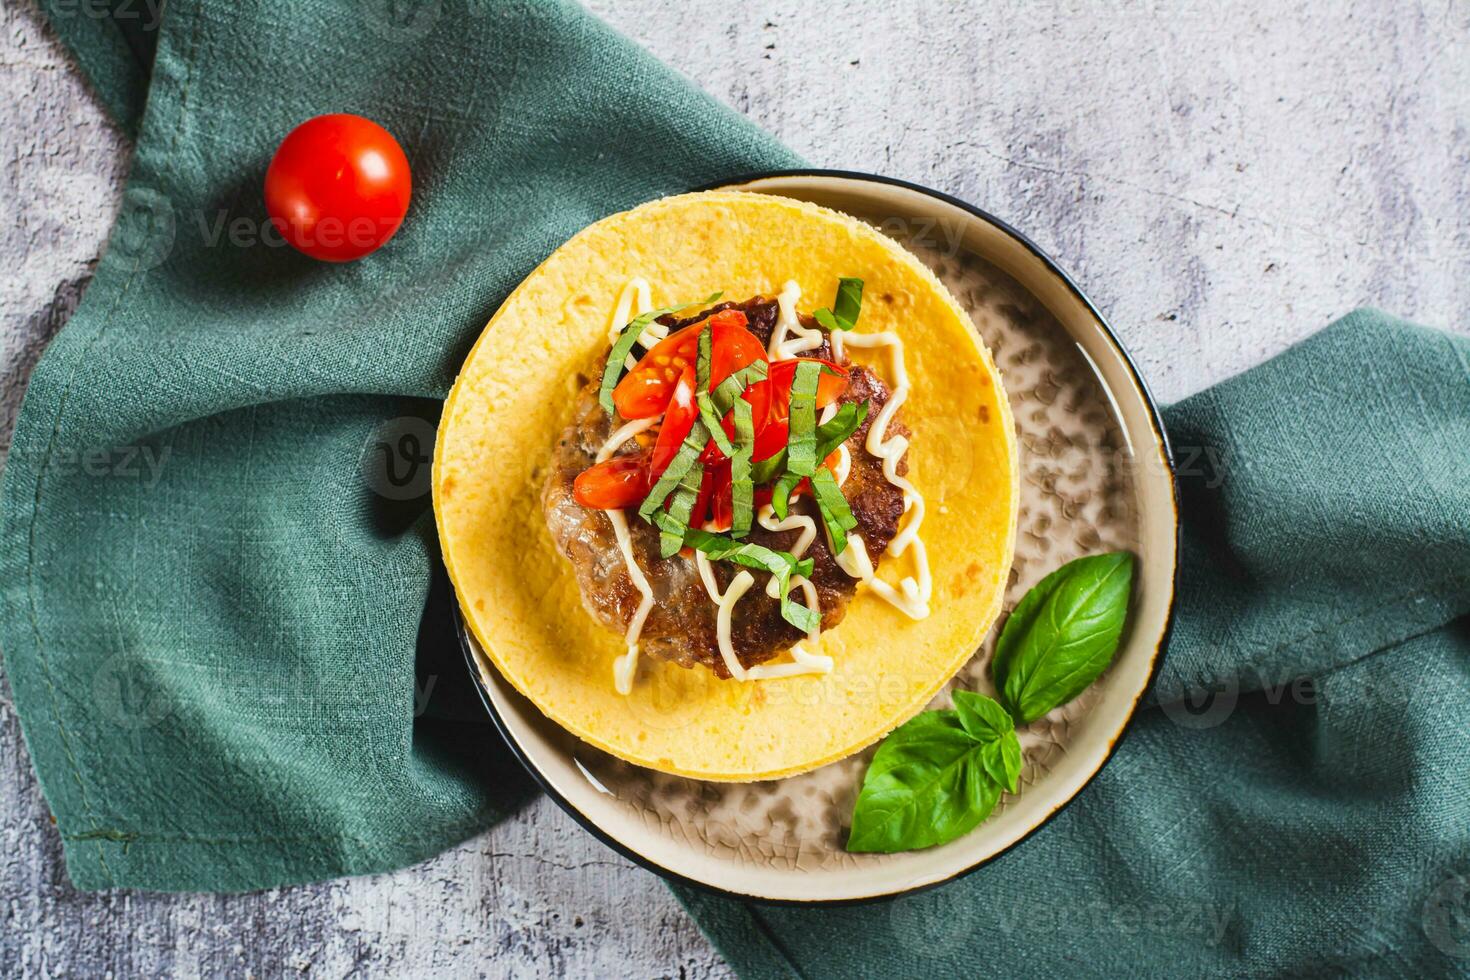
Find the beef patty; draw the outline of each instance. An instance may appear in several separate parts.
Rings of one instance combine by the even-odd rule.
[[[573,420],[558,441],[543,492],[543,508],[555,545],[572,563],[586,608],[599,623],[622,634],[642,600],[628,573],[607,513],[584,508],[572,498],[575,477],[594,464],[597,452],[624,419],[604,413],[598,402],[599,379],[593,378],[579,395]],[[724,679],[729,677],[717,640],[717,607],[708,595],[693,558],[659,556],[659,532],[630,509],[627,514],[633,552],[653,591],[654,604],[644,624],[638,644],[643,653],[687,667],[702,664]],[[852,465],[842,489],[874,565],[895,535],[904,510],[903,492],[885,479],[881,462],[863,447],[870,426],[891,393],[883,381],[865,367],[847,364],[849,385],[840,402],[870,401],[867,419],[846,441]],[[802,639],[804,634],[781,618],[778,600],[766,595],[767,574],[751,570],[757,581],[733,607],[731,643],[743,668],[770,660]],[[805,495],[792,501],[791,513],[808,515],[819,531],[804,556],[813,559],[812,582],[819,598],[822,631],[834,628],[843,618],[858,584],[835,564],[815,504]],[[725,308],[745,312],[749,330],[767,346],[779,311],[774,299],[758,297],[742,303],[723,303],[690,318],[661,317],[671,332]],[[770,531],[755,522],[746,540],[777,550],[790,551],[802,530]],[[710,563],[722,592],[742,568],[729,562]],[[909,435],[897,413],[885,435]],[[831,359],[830,347],[825,343],[806,355]],[[640,451],[639,444],[631,439],[617,454]],[[804,328],[820,329],[813,318],[801,316]],[[897,473],[906,474],[906,457],[899,461]]]

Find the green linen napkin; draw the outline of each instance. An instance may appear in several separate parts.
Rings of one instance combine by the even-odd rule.
[[[1181,475],[1185,543],[1176,623],[1154,694],[1111,761],[1080,797],[1031,839],[959,882],[876,905],[823,910],[766,907],[677,890],[726,958],[746,977],[1016,976],[1470,974],[1470,618],[1470,425],[1470,340],[1407,325],[1375,311],[1358,311],[1272,361],[1172,407],[1165,413]]]
[[[568,234],[599,215],[666,191],[793,159],[572,8],[423,5],[406,20],[383,19],[384,3],[281,2],[263,10],[172,1],[162,30],[123,219],[82,307],[39,365],[15,437],[3,497],[4,652],[28,740],[79,886],[233,889],[393,867],[431,853],[493,820],[525,795],[472,709],[447,697],[465,692],[433,594],[418,626],[435,557],[423,501],[370,465],[376,445],[421,434],[469,342],[506,290]],[[1470,624],[1470,469],[1470,343],[1361,311],[1272,362],[1168,411],[1183,474],[1186,551],[1177,628],[1153,699],[1098,780],[1033,839],[958,883],[886,903],[838,909],[776,908],[681,891],[681,897],[736,969],[748,976],[1329,972],[1446,973],[1470,963],[1464,910],[1470,871]],[[341,108],[377,117],[405,141],[419,182],[408,224],[384,252],[347,267],[320,266],[279,248],[208,239],[216,216],[262,219],[258,180],[275,140],[299,118]],[[115,112],[142,104],[128,79],[147,79],[150,54],[56,0],[50,14]],[[87,449],[149,449],[158,476],[131,478]],[[95,67],[119,51],[141,51],[132,67]]]
[[[401,4],[339,0],[169,2],[157,34],[139,28],[157,4],[119,1],[108,18],[100,4],[52,0],[46,10],[114,112],[138,111],[138,78],[151,77],[144,116],[119,121],[139,133],[120,220],[81,307],[51,344],[32,376],[4,474],[0,558],[5,664],[27,742],[78,887],[233,890],[388,869],[415,862],[487,827],[531,792],[467,685],[442,593],[425,608],[436,557],[425,464],[435,415],[468,348],[505,294],[569,235],[603,215],[744,171],[794,165],[797,158],[569,3]],[[414,165],[414,200],[402,231],[379,253],[345,266],[316,262],[261,234],[263,173],[277,142],[300,120],[338,110],[375,118],[399,138]]]

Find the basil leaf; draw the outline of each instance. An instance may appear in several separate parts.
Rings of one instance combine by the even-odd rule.
[[[775,515],[779,520],[784,520],[788,516],[790,496],[801,479],[800,475],[787,471],[776,483],[773,488],[771,504]]]
[[[953,695],[957,717],[967,733],[981,745],[980,760],[990,778],[1012,793],[1018,792],[1022,761],[1020,744],[1015,732],[1012,718],[998,702],[986,696],[969,691],[957,690]]]
[[[626,325],[613,345],[605,362],[599,393],[599,403],[610,416],[614,412],[612,393],[623,373],[626,359],[647,326],[660,316],[681,312],[691,307],[711,304],[721,297],[722,292],[716,292],[704,300],[654,310],[638,315]]]
[[[847,547],[847,531],[856,527],[857,522],[831,471],[824,466],[818,468],[810,479],[817,506],[832,541],[834,554],[841,554]]]
[[[710,394],[700,389],[696,395],[696,401],[701,419],[720,452],[727,457],[733,456],[734,448],[728,436],[725,432],[721,420],[722,413],[717,412]]]
[[[697,345],[696,374],[695,392],[704,393],[709,387],[711,358],[712,354],[712,328],[706,324],[699,329]]]
[[[762,485],[769,482],[779,476],[785,466],[785,447],[765,459],[753,462],[752,467],[752,480],[755,485]]]
[[[687,528],[703,481],[703,465],[696,462],[685,474],[678,485],[670,502],[666,516],[670,522],[680,528]],[[683,544],[683,534],[673,529],[666,530],[661,527],[660,544],[660,557],[667,558],[677,553]]]
[[[790,398],[789,426],[787,447],[787,468],[789,472],[803,476],[809,476],[815,471],[817,462],[816,449],[816,425],[815,406],[819,375],[822,365],[817,361],[803,360],[796,365]]]
[[[1002,793],[1001,785],[989,776],[980,758],[983,745],[966,730],[955,711],[924,711],[889,735],[879,748],[868,769],[855,806],[847,847],[848,851],[889,853],[939,845],[968,833],[990,814]]]
[[[869,412],[869,401],[858,403],[843,403],[832,419],[817,428],[817,457],[823,459],[849,438],[862,424]],[[762,485],[776,478],[785,468],[786,452],[784,448],[771,456],[753,464],[752,478],[754,485]]]
[[[1027,724],[1075,698],[1107,668],[1117,651],[1128,610],[1136,559],[1126,551],[1080,558],[1050,574],[1026,594],[1010,615],[999,637],[991,673],[1004,705],[1018,723]]]
[[[638,515],[646,521],[651,521],[654,514],[681,483],[691,469],[696,467],[697,460],[709,438],[709,433],[697,418],[677,453],[639,508]],[[698,477],[696,477],[696,491],[698,488]]]
[[[817,612],[795,602],[790,599],[790,579],[796,576],[810,577],[813,570],[813,559],[797,560],[793,555],[749,542],[740,542],[728,537],[681,525],[669,513],[656,513],[653,520],[665,533],[682,535],[682,543],[704,553],[710,560],[727,560],[748,567],[769,572],[777,578],[782,618],[805,633],[810,633],[821,621]]]
[[[731,538],[742,538],[750,531],[754,512],[753,499],[753,484],[751,478],[751,461],[754,445],[754,427],[752,407],[745,399],[736,398],[733,409],[733,417],[736,440],[735,451],[731,456],[732,514]]]
[[[838,321],[847,324],[848,329],[855,325],[860,313],[864,281],[858,278],[842,277],[840,279],[833,311]]]
[[[710,394],[711,401],[718,416],[722,418],[748,386],[767,377],[767,363],[763,360],[758,360],[728,376]]]
[[[832,309],[823,308],[815,311],[813,315],[820,325],[829,331],[853,329],[860,314],[863,280],[857,278],[841,277],[839,283],[836,298]]]

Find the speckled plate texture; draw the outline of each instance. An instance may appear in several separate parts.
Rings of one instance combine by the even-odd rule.
[[[571,814],[615,848],[662,874],[723,891],[781,901],[851,901],[904,892],[953,877],[988,860],[1033,831],[1080,790],[1105,762],[1153,673],[1172,605],[1177,526],[1167,446],[1151,400],[1106,325],[1075,288],[1038,250],[998,222],[933,192],[858,175],[803,173],[762,178],[741,186],[815,201],[867,220],[927,263],[966,309],[1001,370],[1015,417],[1021,453],[1021,505],[1015,556],[1006,594],[1006,612],[1048,572],[1081,555],[1126,548],[1141,556],[1141,573],[1129,630],[1113,668],[1081,697],[1020,731],[1025,762],[1019,795],[1007,795],[987,822],[967,837],[939,848],[899,855],[849,854],[843,847],[856,794],[875,748],[799,776],[757,783],[707,783],[643,769],[599,752],[545,719],[498,676],[462,629],[488,708],[524,763]],[[931,707],[947,707],[954,687],[994,694],[988,671],[998,626]]]

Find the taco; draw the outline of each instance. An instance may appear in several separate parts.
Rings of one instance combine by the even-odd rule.
[[[841,758],[875,741],[919,710],[971,656],[998,613],[1014,547],[1018,491],[1014,426],[996,367],[961,308],[920,261],[863,222],[807,203],[746,192],[708,192],[663,199],[595,223],[554,252],[502,305],[470,354],[445,406],[435,452],[434,499],[444,558],[469,627],[496,668],[546,715],[589,743],[640,765],[701,779],[750,780],[789,775]]]

